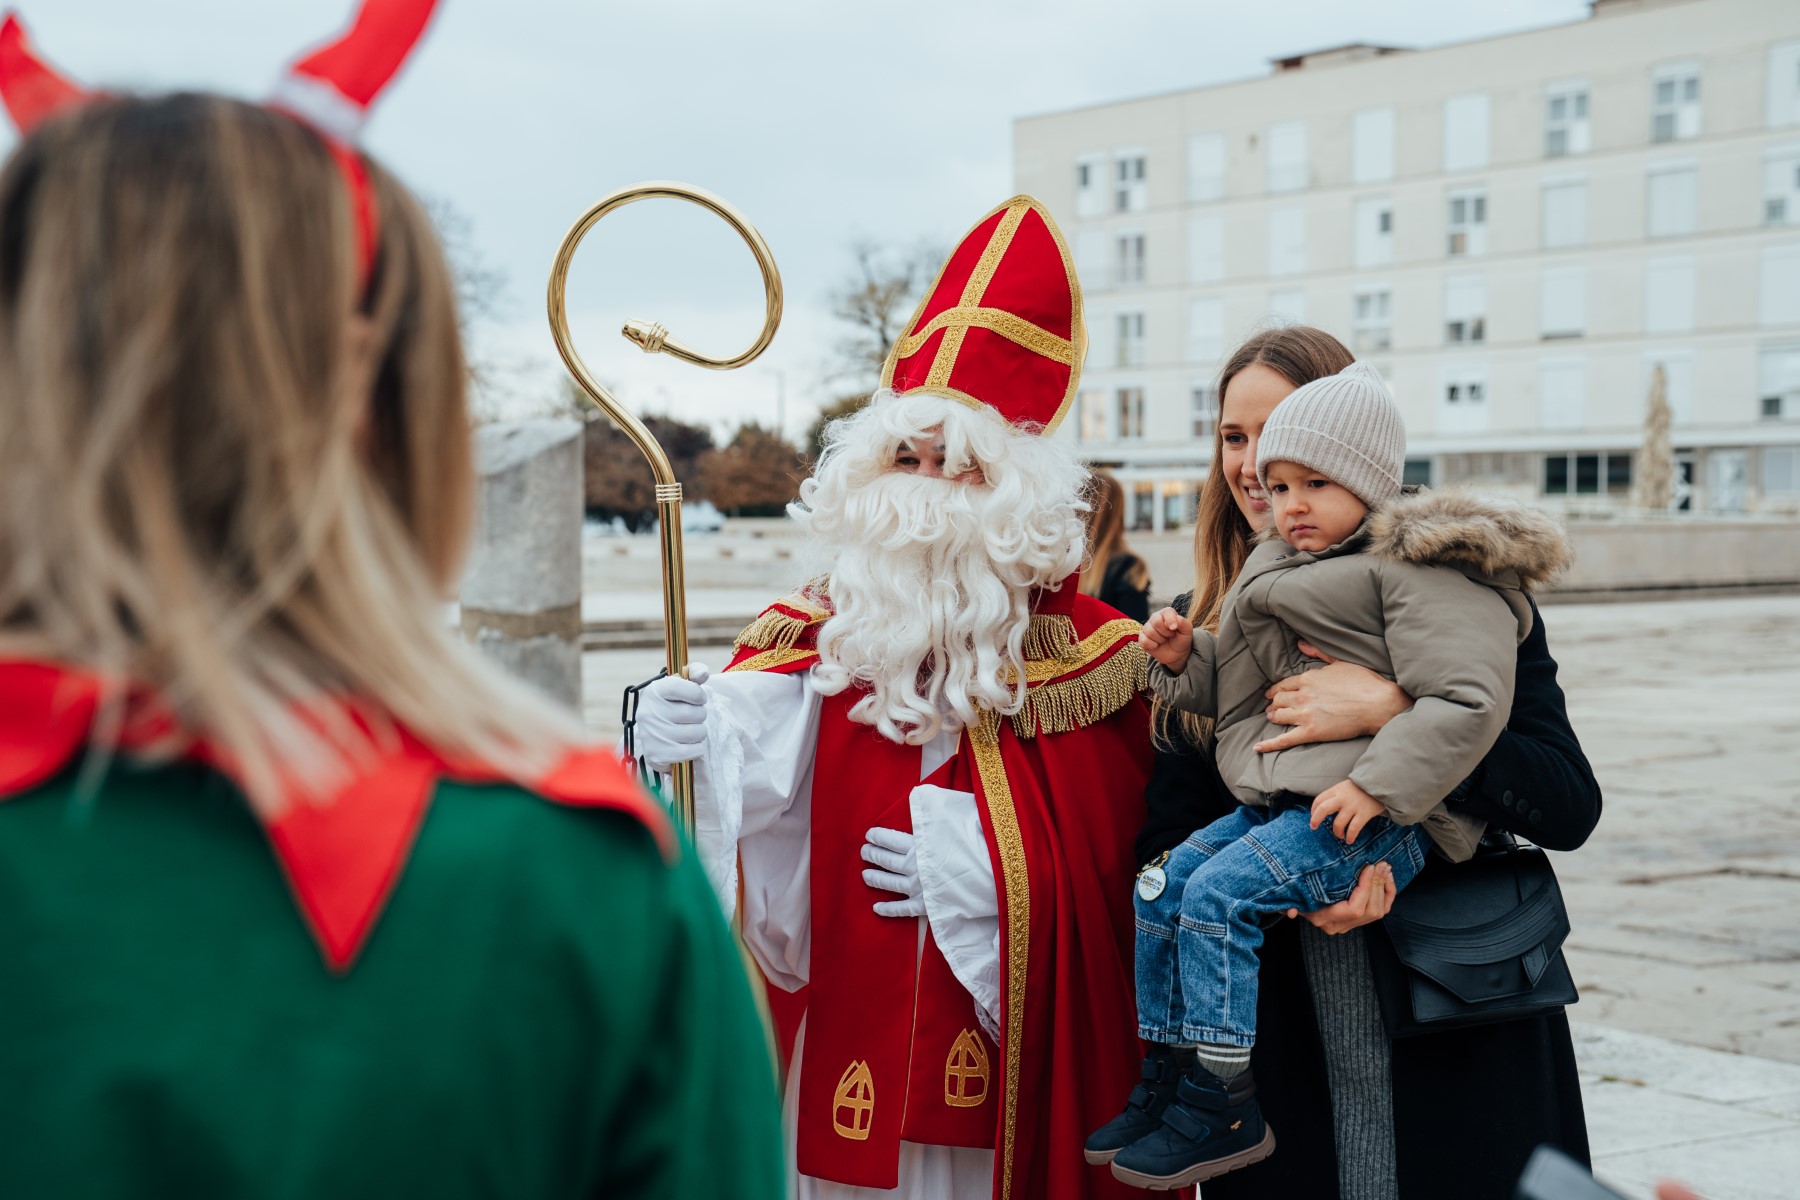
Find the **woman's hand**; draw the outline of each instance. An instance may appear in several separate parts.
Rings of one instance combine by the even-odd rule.
[[[1365,668],[1333,659],[1302,640],[1298,646],[1304,654],[1325,662],[1327,666],[1281,679],[1264,693],[1269,702],[1266,715],[1271,722],[1292,727],[1280,736],[1257,743],[1253,749],[1264,754],[1298,745],[1339,741],[1376,734],[1389,720],[1410,708],[1413,700],[1398,685]]]
[[[1385,861],[1364,867],[1350,896],[1343,901],[1315,911],[1306,912],[1290,908],[1287,913],[1289,918],[1301,917],[1329,935],[1337,935],[1383,919],[1393,906],[1395,892],[1391,867]]]

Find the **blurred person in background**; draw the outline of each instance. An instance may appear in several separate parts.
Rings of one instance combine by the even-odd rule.
[[[1148,620],[1150,579],[1147,564],[1130,550],[1125,537],[1126,495],[1118,479],[1103,471],[1095,471],[1089,495],[1090,508],[1087,519],[1089,559],[1079,584],[1081,593],[1094,597],[1140,623]]]
[[[9,964],[0,1037],[0,1196],[645,1197],[779,1194],[780,1147],[774,1074],[738,959],[705,877],[667,817],[565,711],[503,676],[455,639],[442,617],[469,536],[475,491],[465,372],[449,273],[424,210],[386,169],[294,112],[308,94],[369,99],[406,54],[431,5],[371,2],[346,40],[298,64],[282,109],[192,93],[157,97],[85,94],[36,60],[15,18],[0,29],[0,92],[25,135],[0,173],[0,899],[0,955]]]

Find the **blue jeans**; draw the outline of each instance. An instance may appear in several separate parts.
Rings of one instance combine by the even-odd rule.
[[[1420,826],[1401,826],[1382,816],[1367,823],[1354,845],[1338,841],[1326,823],[1312,830],[1308,808],[1298,807],[1281,810],[1244,806],[1195,833],[1172,852],[1163,867],[1168,884],[1154,901],[1136,894],[1136,987],[1140,1038],[1152,1042],[1252,1046],[1255,1039],[1258,975],[1258,953],[1265,925],[1281,918],[1290,907],[1311,912],[1347,898],[1364,866],[1384,860],[1392,866],[1396,889],[1406,886],[1423,867],[1430,842]]]

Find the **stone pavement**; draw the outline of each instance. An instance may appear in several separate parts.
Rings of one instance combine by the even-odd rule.
[[[1544,616],[1575,726],[1600,778],[1606,803],[1601,826],[1582,851],[1554,856],[1574,924],[1567,952],[1583,999],[1573,1012],[1598,1174],[1628,1195],[1648,1197],[1654,1179],[1681,1177],[1711,1200],[1800,1199],[1800,596],[1757,597],[1546,606]],[[619,688],[656,673],[662,654],[645,650],[588,654],[584,695],[594,729],[617,732]],[[739,593],[708,598],[697,589],[692,608],[742,604]],[[730,651],[696,646],[693,656],[718,668]]]
[[[1582,851],[1555,857],[1574,925],[1568,953],[1583,999],[1576,1013],[1587,1022],[1800,1064],[1800,795],[1800,596],[1546,607],[1543,613],[1574,723],[1601,782],[1606,802],[1600,827]]]

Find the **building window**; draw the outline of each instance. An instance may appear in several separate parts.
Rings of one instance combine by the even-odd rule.
[[[1226,153],[1225,136],[1221,133],[1206,133],[1190,137],[1188,144],[1188,198],[1190,202],[1203,202],[1219,200],[1225,195]]]
[[[1452,257],[1479,256],[1486,252],[1486,199],[1484,191],[1471,190],[1451,193],[1448,199],[1448,223],[1447,254]]]
[[[1547,157],[1560,157],[1587,153],[1591,147],[1588,84],[1581,82],[1556,84],[1547,89],[1546,104],[1545,153]]]
[[[1146,277],[1146,235],[1139,233],[1118,235],[1116,242],[1117,281],[1121,284],[1143,284]]]
[[[1579,429],[1584,425],[1585,402],[1586,362],[1582,358],[1542,359],[1538,365],[1539,423],[1543,429]]]
[[[1697,217],[1697,196],[1698,170],[1693,165],[1654,168],[1648,173],[1647,234],[1651,239],[1689,235],[1695,232]]]
[[[1271,125],[1267,132],[1267,190],[1273,194],[1306,189],[1308,182],[1307,147],[1306,125],[1304,121],[1289,121]]]
[[[1632,471],[1632,456],[1626,452],[1615,453],[1561,454],[1547,455],[1544,460],[1544,494],[1549,495],[1571,495],[1627,494],[1631,491]]]
[[[1478,405],[1485,403],[1485,380],[1476,379],[1472,380],[1455,379],[1446,382],[1444,397],[1445,403],[1454,406],[1459,404]]]
[[[1107,211],[1106,207],[1108,158],[1104,155],[1087,155],[1076,159],[1076,180],[1075,211],[1078,219],[1090,219],[1102,217]]]
[[[1116,320],[1117,340],[1117,365],[1123,367],[1142,367],[1145,361],[1145,314],[1141,312],[1118,313]]]
[[[1770,45],[1768,53],[1766,72],[1766,122],[1771,128],[1800,124],[1800,40]]]
[[[1540,336],[1545,339],[1581,337],[1585,332],[1586,292],[1586,267],[1548,267],[1541,275],[1540,298]]]
[[[1190,408],[1191,436],[1196,440],[1210,440],[1213,435],[1219,407],[1216,388],[1210,381],[1193,384],[1190,390]]]
[[[1268,309],[1270,319],[1281,325],[1291,325],[1304,324],[1306,320],[1305,292],[1296,289],[1277,291],[1270,293]]]
[[[1147,531],[1153,528],[1155,508],[1155,484],[1149,481],[1137,481],[1132,484],[1132,511],[1130,528],[1134,531]]]
[[[1360,288],[1355,294],[1353,304],[1353,349],[1359,355],[1385,352],[1391,349],[1391,294],[1387,286]]]
[[[1698,137],[1701,129],[1700,67],[1697,62],[1686,62],[1661,66],[1654,71],[1652,81],[1652,140],[1659,143]]]
[[[1268,272],[1272,277],[1304,273],[1306,267],[1306,212],[1300,205],[1269,210],[1268,218]]]
[[[1359,199],[1354,204],[1354,263],[1359,268],[1386,265],[1392,261],[1393,227],[1392,200],[1386,196]]]
[[[1088,388],[1080,392],[1078,398],[1079,420],[1078,428],[1079,440],[1085,443],[1105,441],[1107,437],[1107,409],[1105,392]]]
[[[1128,440],[1141,440],[1144,435],[1144,390],[1141,386],[1116,389],[1116,405],[1118,438]]]
[[[1800,243],[1764,246],[1760,253],[1760,292],[1759,321],[1764,326],[1800,324]]]
[[[1763,218],[1766,226],[1800,225],[1800,143],[1766,149],[1764,159],[1764,199]]]
[[[1542,240],[1544,248],[1551,249],[1582,246],[1586,239],[1587,189],[1585,180],[1564,180],[1544,183],[1542,193]]]
[[[1402,486],[1431,487],[1433,480],[1433,464],[1431,459],[1423,458],[1409,458],[1404,460]]]
[[[1445,172],[1482,169],[1489,164],[1490,101],[1485,93],[1449,97],[1444,103],[1444,137],[1443,160]]]
[[[1359,111],[1353,119],[1352,136],[1352,181],[1357,185],[1384,182],[1393,179],[1395,154],[1395,111],[1391,107]]]
[[[1445,286],[1445,344],[1450,345],[1475,344],[1485,342],[1485,283],[1480,275],[1448,276]]]
[[[1765,495],[1787,497],[1800,495],[1800,450],[1791,447],[1770,447],[1762,449],[1762,490]]]
[[[1091,292],[1105,290],[1111,286],[1111,264],[1107,251],[1107,240],[1104,231],[1097,229],[1082,229],[1074,233],[1073,254],[1077,274],[1085,289]]]
[[[1215,283],[1224,279],[1224,220],[1217,216],[1196,216],[1189,220],[1189,282],[1198,284]]]
[[[1759,354],[1759,367],[1761,414],[1764,419],[1792,420],[1800,418],[1800,345],[1765,347]]]
[[[1459,362],[1444,363],[1440,370],[1436,421],[1437,431],[1442,434],[1480,433],[1489,427],[1488,376],[1486,365],[1480,362]]]
[[[1652,260],[1646,267],[1646,280],[1644,328],[1647,333],[1687,333],[1694,329],[1694,261],[1690,258]]]
[[[1143,151],[1121,151],[1115,163],[1115,211],[1123,213],[1144,211],[1147,205],[1146,158]]]
[[[1197,498],[1192,487],[1188,483],[1177,480],[1165,480],[1161,485],[1162,505],[1161,528],[1165,530],[1179,529],[1188,523],[1195,510]]]
[[[1223,356],[1223,301],[1217,297],[1194,298],[1189,301],[1188,360],[1193,363],[1208,364],[1215,362]]]

